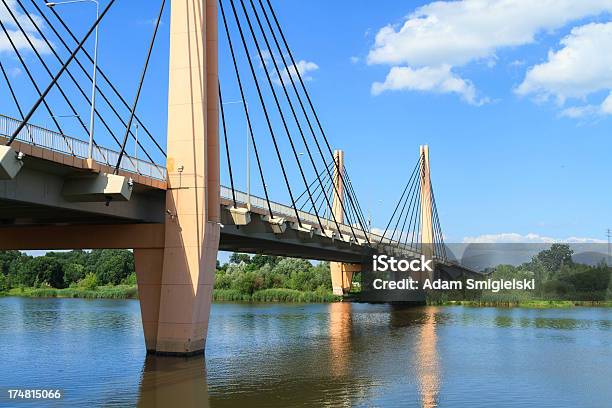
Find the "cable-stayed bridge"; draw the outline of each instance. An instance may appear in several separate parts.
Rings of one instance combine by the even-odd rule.
[[[271,0],[190,0],[183,2],[161,0],[149,42],[143,45],[139,76],[129,93],[135,96],[130,103],[85,46],[100,29],[113,29],[100,23],[111,16],[115,0],[104,2],[95,22],[79,37],[58,11],[62,2],[43,4],[35,0],[0,0],[0,38],[8,42],[11,59],[0,53],[3,100],[12,102],[13,116],[0,115],[0,249],[134,248],[143,326],[148,351],[186,355],[204,350],[218,249],[331,261],[333,291],[341,295],[350,289],[353,275],[371,268],[372,256],[380,253],[414,259],[423,256],[434,260],[442,277],[469,272],[448,259],[431,180],[428,146],[422,146],[395,208],[382,233],[374,233],[363,212],[341,150],[333,149]],[[156,126],[147,125],[139,105],[159,36],[160,22],[167,12],[170,18],[167,117],[167,137],[154,136]],[[243,160],[234,149],[246,147],[234,137],[239,123],[246,136],[248,179],[244,192],[237,187],[236,167]],[[71,137],[56,112],[59,108],[75,121],[79,137]],[[230,121],[226,106],[235,102],[242,106],[242,118]],[[16,79],[9,75],[8,63],[16,63],[25,74]],[[239,101],[225,101],[225,88],[240,94]],[[251,164],[257,169],[254,183],[250,181]],[[44,127],[36,124],[41,116],[49,119]],[[227,61],[227,70],[219,72],[220,61]],[[25,98],[24,87],[29,87],[31,98]],[[414,301],[424,300],[422,291]]]

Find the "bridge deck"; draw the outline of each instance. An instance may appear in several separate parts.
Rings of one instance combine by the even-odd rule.
[[[118,157],[118,152],[98,146],[94,148],[93,161],[87,161],[87,143],[28,123],[20,133],[13,145],[15,149],[26,154],[26,165],[14,181],[0,181],[0,225],[13,226],[55,225],[144,223],[163,224],[165,216],[166,169],[162,166],[126,155],[122,160],[120,174],[133,179],[135,183],[134,191],[129,202],[114,202],[110,207],[100,203],[70,203],[62,198],[61,189],[65,177],[80,172],[111,172]],[[296,213],[293,207],[274,202],[270,203],[274,217],[283,218],[288,226],[288,232],[282,236],[272,233],[270,226],[264,218],[269,212],[266,199],[235,190],[236,206],[250,209],[252,222],[247,226],[234,226],[229,208],[234,206],[232,189],[221,185],[222,223],[221,249],[272,253],[321,259],[357,262],[372,251],[370,243],[380,251],[411,257],[420,255],[417,249],[350,225],[335,222],[298,209],[299,218],[306,231],[298,229]],[[18,120],[0,114],[0,140],[4,140],[20,125]],[[320,228],[319,219],[324,228]]]
[[[95,146],[92,153],[93,162],[91,167],[87,161],[88,143],[32,124],[27,124],[18,135],[13,145],[14,149],[22,152],[29,156],[54,162],[80,170],[112,173],[119,156],[118,152],[99,146]],[[166,171],[165,167],[124,154],[121,162],[119,174],[132,178],[135,183],[159,189],[166,189]],[[0,115],[0,143],[4,143],[7,139],[17,128],[21,122],[8,116]]]

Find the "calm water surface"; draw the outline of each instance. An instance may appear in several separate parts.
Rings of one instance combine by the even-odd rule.
[[[612,310],[601,308],[554,309],[544,310],[446,307],[399,309],[384,305],[351,304],[273,305],[214,304],[205,358],[186,359],[145,356],[138,301],[122,300],[0,298],[0,387],[62,388],[66,399],[52,406],[235,407],[286,406],[508,407],[612,407]],[[39,402],[31,404],[0,399],[1,406],[46,406]]]

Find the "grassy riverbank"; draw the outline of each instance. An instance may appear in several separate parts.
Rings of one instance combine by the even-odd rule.
[[[215,289],[213,295],[214,301],[251,302],[270,302],[293,303],[327,303],[341,300],[340,296],[334,296],[331,292],[321,291],[307,292],[290,289],[268,289],[257,291],[252,294],[247,294],[231,289]],[[101,286],[94,289],[72,288],[59,289],[51,288],[14,288],[4,292],[0,292],[0,296],[14,296],[38,298],[73,298],[96,299],[138,299],[138,290],[136,285],[117,285],[115,286]]]
[[[11,288],[8,292],[4,292],[5,295],[14,296],[48,298],[54,297],[59,298],[74,298],[97,299],[134,299],[138,298],[138,291],[136,285],[113,285],[111,286],[100,286],[94,289],[77,288],[79,287],[59,289],[47,287],[41,288],[30,288],[26,287],[16,288]]]
[[[215,289],[213,295],[214,301],[260,302],[304,303],[326,303],[339,301],[343,298],[334,295],[330,292],[322,291],[307,292],[290,289],[277,288],[275,289],[267,289],[256,291],[251,295],[243,293],[233,289]]]
[[[217,302],[231,302],[292,303],[328,303],[341,301],[342,297],[333,295],[331,292],[320,290],[309,292],[290,289],[277,288],[260,290],[250,294],[245,293],[232,289],[213,289],[213,299]],[[138,299],[138,291],[136,285],[116,285],[114,286],[101,286],[95,289],[69,288],[62,289],[48,288],[14,288],[5,292],[0,292],[0,296],[14,296],[38,298],[72,298],[95,299]],[[493,307],[524,308],[535,308],[539,309],[550,308],[598,307],[612,307],[612,300],[592,301],[568,300],[549,300],[535,299],[513,300],[436,300],[428,299],[428,305],[437,306]]]
[[[427,302],[431,305],[444,306],[454,306],[479,307],[503,307],[536,308],[540,309],[549,308],[562,308],[585,307],[612,307],[612,301],[583,301],[561,300],[542,300],[530,299],[532,300],[512,301],[487,301],[473,300],[434,302]]]

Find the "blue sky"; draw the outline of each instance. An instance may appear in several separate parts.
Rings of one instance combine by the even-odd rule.
[[[612,142],[611,128],[612,98],[607,99],[612,89],[612,28],[610,24],[611,0],[544,0],[537,2],[522,0],[479,0],[429,3],[425,1],[350,2],[308,1],[273,1],[296,59],[308,66],[308,86],[333,147],[345,149],[348,168],[365,212],[370,211],[375,225],[383,228],[417,159],[419,144],[430,144],[432,175],[440,217],[447,242],[476,241],[516,241],[605,239],[605,229],[612,225],[609,208],[612,197],[610,182]],[[157,7],[156,3],[119,1],[101,30],[100,64],[131,102]],[[168,15],[166,11],[139,111],[160,142],[165,139],[165,104],[167,96]],[[226,105],[237,187],[244,189],[244,116],[238,105]],[[259,120],[255,134],[261,141],[272,199],[289,202],[260,113],[253,113]],[[0,32],[0,56],[24,99],[32,101],[33,91]],[[239,98],[225,41],[221,32],[220,69],[225,101],[234,101]],[[81,36],[92,11],[85,4],[57,9]],[[0,112],[16,115],[3,81],[0,81]],[[62,123],[80,138],[82,132],[65,118]],[[253,191],[262,192],[253,167]],[[43,85],[48,81],[42,69],[34,70]],[[41,111],[35,118],[41,125],[49,121]],[[294,168],[288,172],[296,185],[300,180]],[[224,182],[228,183],[226,164],[222,162]],[[257,105],[251,87],[249,104]],[[79,108],[87,119],[87,106],[82,103]],[[112,146],[107,136],[100,134],[105,145]],[[30,51],[25,57],[34,64],[36,60]]]

